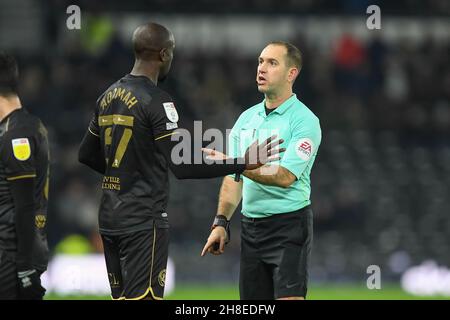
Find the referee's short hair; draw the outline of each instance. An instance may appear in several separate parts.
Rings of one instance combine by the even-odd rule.
[[[286,56],[287,56],[286,62],[289,67],[295,66],[300,71],[302,67],[303,60],[301,51],[295,46],[292,44],[288,42],[282,41],[273,41],[268,44],[269,45],[278,45],[286,47],[287,52]]]
[[[0,95],[6,96],[13,95],[17,94],[18,90],[19,76],[17,63],[13,56],[4,52],[0,51]]]

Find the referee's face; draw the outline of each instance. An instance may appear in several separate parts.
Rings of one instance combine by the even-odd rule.
[[[264,48],[259,57],[256,79],[258,90],[259,91],[265,94],[275,94],[283,90],[287,84],[289,85],[288,77],[289,69],[286,64],[286,57],[287,51],[284,46],[271,44]]]

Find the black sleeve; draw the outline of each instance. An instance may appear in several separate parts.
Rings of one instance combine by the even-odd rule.
[[[169,166],[174,175],[179,179],[200,179],[220,177],[235,173],[239,174],[243,172],[246,167],[242,158],[235,158],[224,163],[216,163],[210,162],[209,164],[204,161],[202,156],[201,159],[201,163],[196,164],[193,151],[188,157],[188,163],[175,163],[172,157],[172,150],[179,142],[171,140],[169,136],[155,141],[158,148],[164,155],[169,164]],[[188,150],[194,150],[191,146]]]
[[[3,137],[0,147],[0,156],[5,166],[6,179],[10,181],[18,179],[36,177],[35,157],[37,145],[36,144],[37,139],[32,132],[25,132],[25,130],[13,130],[7,132]]]
[[[84,164],[88,166],[99,173],[104,174],[106,169],[106,162],[103,153],[100,138],[92,133],[88,129],[81,143],[79,150],[78,156],[79,162]]]
[[[103,152],[100,138],[99,134],[98,117],[97,111],[94,114],[80,146],[79,151],[78,158],[79,162],[84,164],[88,166],[99,173],[104,174],[106,169],[106,163]]]
[[[10,183],[10,187],[15,209],[15,223],[17,238],[17,249],[16,264],[19,272],[20,271],[32,269],[32,255],[35,238],[35,203],[34,194],[35,178],[25,178],[21,179],[13,180]]]
[[[6,178],[10,183],[10,187],[15,210],[15,219],[18,249],[17,254],[17,263],[20,270],[26,270],[31,268],[31,256],[34,242],[35,232],[35,210],[34,187],[36,174],[35,155],[38,149],[36,134],[29,128],[16,128],[18,129],[9,131],[3,136],[2,143],[0,147],[0,155],[5,167]]]

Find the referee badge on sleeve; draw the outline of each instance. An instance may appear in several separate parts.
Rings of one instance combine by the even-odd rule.
[[[296,145],[296,152],[299,158],[305,161],[309,160],[313,152],[314,146],[312,140],[308,138],[303,138],[298,141]]]
[[[18,139],[13,139],[12,141],[13,153],[16,159],[20,161],[25,161],[29,158],[31,154],[31,150],[28,138],[20,138]]]
[[[167,103],[163,103],[163,105],[166,115],[171,122],[178,122],[179,118],[177,111],[173,102],[165,102]]]

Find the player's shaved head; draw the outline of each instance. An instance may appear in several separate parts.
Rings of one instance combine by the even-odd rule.
[[[159,54],[162,49],[168,49],[174,47],[174,39],[173,35],[170,30],[163,26],[159,24],[155,23],[148,23],[138,27],[134,32],[132,38],[135,55],[137,59],[148,60],[159,60]]]
[[[132,39],[135,56],[135,64],[131,74],[145,74],[156,83],[157,80],[164,80],[169,72],[173,57],[173,53],[175,46],[175,40],[172,32],[162,25],[155,23],[148,23],[138,27],[134,32]]]

